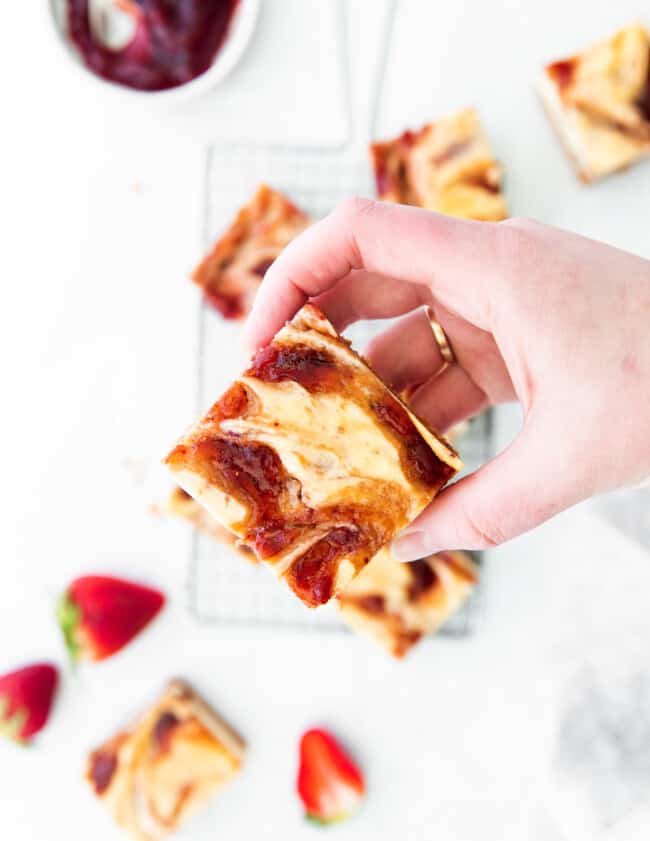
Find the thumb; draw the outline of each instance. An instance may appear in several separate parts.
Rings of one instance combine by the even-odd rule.
[[[561,454],[557,435],[543,434],[541,429],[536,432],[524,427],[517,439],[500,455],[472,474],[445,489],[393,542],[391,549],[397,560],[410,561],[444,550],[463,549],[484,549],[498,545],[538,525],[588,495],[588,491],[572,470],[572,459]]]

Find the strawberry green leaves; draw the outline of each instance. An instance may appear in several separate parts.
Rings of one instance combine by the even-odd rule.
[[[0,735],[24,744],[28,743],[47,723],[58,684],[58,670],[50,663],[37,663],[0,676]]]

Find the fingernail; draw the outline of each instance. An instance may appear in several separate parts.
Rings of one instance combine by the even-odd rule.
[[[426,532],[418,530],[404,532],[391,543],[391,551],[393,555],[397,560],[406,562],[416,560],[441,550],[432,543],[430,537]]]

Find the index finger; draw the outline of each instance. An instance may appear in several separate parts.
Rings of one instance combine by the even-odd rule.
[[[332,213],[308,229],[287,247],[267,272],[244,328],[244,341],[251,350],[265,345],[308,299],[326,292],[352,271],[361,269],[413,283],[429,286],[440,301],[464,314],[468,314],[468,306],[480,315],[482,296],[478,295],[491,267],[495,266],[499,251],[496,234],[498,226],[492,223],[460,220],[416,208],[362,199],[351,199],[344,202]]]

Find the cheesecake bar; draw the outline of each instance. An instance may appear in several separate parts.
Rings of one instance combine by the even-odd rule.
[[[251,201],[240,209],[232,223],[193,272],[192,279],[202,289],[206,300],[227,319],[242,319],[249,311],[259,286],[267,270],[286,245],[308,226],[310,219],[280,192],[264,184],[259,187]]]
[[[495,159],[488,139],[473,108],[469,108],[450,116],[427,124],[415,131],[407,130],[395,139],[371,144],[370,151],[375,173],[377,195],[381,200],[416,206],[448,215],[462,218],[497,222],[509,216],[501,189],[502,169]]]
[[[102,800],[116,822],[139,841],[156,841],[175,831],[193,814],[204,806],[219,790],[239,773],[244,751],[244,742],[184,681],[174,680],[168,686],[160,699],[130,728],[119,732],[91,753],[87,761],[86,778],[96,796]]]
[[[324,604],[343,589],[380,549],[421,512],[463,464],[452,447],[411,412],[337,332],[323,314],[312,304],[306,304],[269,344],[255,355],[248,369],[180,440],[165,460],[175,480],[262,561],[269,565],[309,607]]]
[[[462,605],[474,588],[478,579],[478,568],[469,555],[458,551],[443,552],[409,563],[402,563],[395,560],[387,549],[382,549],[337,598],[342,619],[354,630],[373,639],[396,658],[403,658],[415,644],[425,636],[433,633]]]
[[[650,41],[647,30],[638,25],[633,25],[571,57],[554,62],[545,67],[539,81],[539,92],[549,118],[583,181],[590,182],[631,165],[650,154]]]

